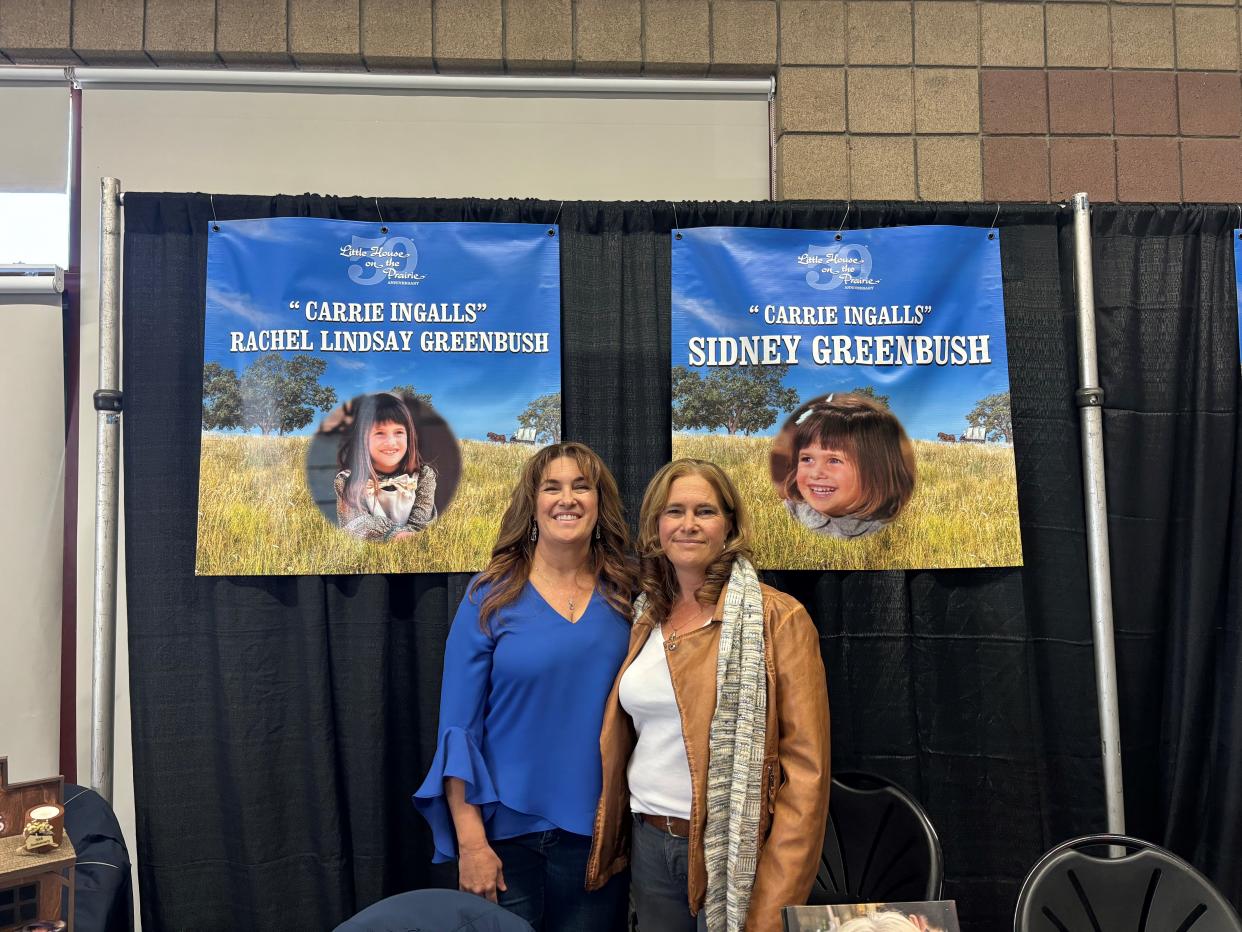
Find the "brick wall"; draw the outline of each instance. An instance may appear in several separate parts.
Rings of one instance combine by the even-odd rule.
[[[1242,201],[1242,94],[1238,0],[1044,0],[391,0],[0,0],[0,63],[370,69],[406,71],[778,76],[777,157],[779,196],[786,198],[1047,201],[1084,189],[1098,201]]]

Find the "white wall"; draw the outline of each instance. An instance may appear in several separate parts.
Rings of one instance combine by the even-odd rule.
[[[61,565],[63,537],[64,413],[61,295],[6,296],[0,290],[0,323],[5,337],[0,343],[0,397],[9,408],[0,431],[0,461],[11,465],[3,509],[6,529],[0,537],[0,652],[6,673],[0,715],[0,756],[8,756],[10,781],[45,778],[59,773],[59,737],[61,614]]]
[[[82,169],[83,182],[80,478],[78,612],[78,752],[83,783],[88,780],[90,729],[91,631],[95,424],[91,395],[97,386],[99,178],[112,175],[131,191],[196,191],[232,194],[314,193],[380,197],[459,196],[610,200],[631,199],[721,200],[766,199],[769,185],[768,103],[761,99],[471,97],[459,94],[413,96],[399,93],[107,88],[88,86],[83,92]],[[132,854],[136,858],[127,649],[124,530],[122,521],[118,565],[118,628],[114,804]]]

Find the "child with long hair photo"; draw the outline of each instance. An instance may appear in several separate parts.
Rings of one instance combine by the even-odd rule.
[[[773,481],[790,515],[814,533],[836,539],[856,539],[876,533],[895,520],[913,496],[916,480],[916,464],[912,445],[900,422],[887,407],[865,394],[856,392],[823,395],[795,409],[774,444],[770,464]]]
[[[409,406],[403,398],[389,391],[362,396],[350,403],[353,419],[350,429],[346,431],[338,452],[339,471],[335,477],[338,526],[360,541],[385,542],[407,538],[424,529],[437,517],[435,498],[437,473],[433,467],[423,461],[418,449],[417,434]]]

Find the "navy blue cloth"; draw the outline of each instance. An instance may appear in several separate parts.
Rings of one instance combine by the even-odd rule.
[[[584,880],[591,847],[591,837],[553,829],[494,842],[493,848],[501,861],[506,890],[497,893],[500,905],[524,919],[538,932],[624,932],[628,918],[628,872],[614,875],[602,889],[589,893],[584,892]]]
[[[398,894],[373,904],[336,927],[335,932],[532,932],[531,926],[516,915],[482,898],[464,892],[439,889],[425,889]]]
[[[444,795],[444,778],[457,777],[466,783],[466,801],[480,807],[489,840],[494,840],[554,829],[590,836],[601,785],[599,738],[604,704],[628,646],[629,622],[596,592],[575,624],[564,619],[528,582],[516,600],[491,618],[488,633],[480,629],[479,609],[487,589],[466,596],[459,605],[446,644],[436,753],[426,778],[414,796],[414,804],[432,827],[437,864],[457,857],[455,830]]]
[[[132,932],[134,925],[130,859],[118,821],[106,801],[93,790],[73,784],[64,784],[64,828],[76,850],[74,929],[78,932]]]

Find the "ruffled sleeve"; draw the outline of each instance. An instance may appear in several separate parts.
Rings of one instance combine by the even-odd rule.
[[[434,862],[439,863],[457,858],[456,832],[444,791],[444,780],[449,777],[460,778],[466,785],[466,801],[484,808],[485,821],[490,807],[500,800],[482,750],[484,714],[490,685],[494,639],[479,628],[478,609],[485,592],[481,590],[472,597],[467,586],[467,594],[460,603],[446,643],[436,753],[425,779],[413,796],[414,805],[431,826],[435,847]]]

